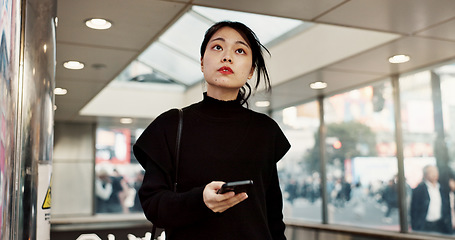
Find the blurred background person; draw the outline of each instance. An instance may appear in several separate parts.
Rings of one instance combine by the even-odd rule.
[[[455,229],[455,174],[452,172],[449,173],[449,178],[448,182],[449,186],[449,197],[450,203],[451,217],[452,231],[454,231]]]
[[[138,194],[139,188],[141,187],[145,172],[144,170],[140,170],[137,174],[135,180],[133,184],[133,187],[135,191],[135,195],[133,205],[130,209],[131,212],[141,212],[143,211]]]
[[[412,229],[416,231],[422,231],[444,233],[448,234],[452,232],[452,224],[451,224],[449,196],[448,191],[441,187],[439,181],[439,172],[436,166],[432,165],[428,165],[423,168],[423,181],[412,191],[411,205],[410,212]]]
[[[288,200],[292,205],[294,202],[294,198],[295,200],[298,196],[298,184],[296,180],[295,179],[291,179],[287,185],[285,189],[288,195]]]
[[[104,213],[108,212],[108,201],[112,194],[112,186],[110,177],[108,173],[105,169],[101,169],[101,170],[97,172],[96,177],[95,184],[96,206],[96,212],[99,213]]]
[[[128,184],[122,175],[115,169],[113,169],[113,172],[110,178],[111,178],[112,186],[112,192],[111,196],[107,202],[109,212],[114,213],[128,213],[130,209],[126,206],[125,201],[128,196],[128,192],[129,188]]]
[[[366,200],[367,200],[365,191],[360,182],[357,182],[351,192],[351,199],[350,203],[353,208],[353,212],[355,213],[357,219],[359,219],[363,218],[366,212],[366,208],[365,204]]]
[[[382,194],[382,199],[385,204],[387,208],[384,218],[384,222],[389,223],[393,222],[392,221],[391,214],[394,209],[398,209],[398,192],[397,185],[394,179],[390,179]]]

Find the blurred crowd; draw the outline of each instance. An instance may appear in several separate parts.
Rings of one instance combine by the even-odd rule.
[[[134,178],[130,182],[115,169],[110,172],[104,169],[100,169],[96,174],[95,189],[96,201],[95,205],[96,207],[96,213],[119,213],[142,212],[142,208],[138,199],[137,192],[142,183],[144,172],[143,170],[137,172]]]
[[[433,232],[445,234],[450,234],[455,233],[455,175],[450,172],[448,178],[440,179],[438,168],[433,165],[428,165],[423,168],[423,178],[420,184],[413,188],[406,183],[405,187],[406,203],[408,210],[408,215],[409,223],[413,231]],[[398,215],[399,207],[399,196],[398,179],[396,176],[386,181],[378,180],[370,183],[366,186],[362,186],[360,182],[353,183],[346,181],[344,177],[332,178],[327,178],[327,201],[330,206],[336,209],[349,206],[352,210],[359,218],[367,214],[366,209],[366,204],[374,203],[383,213],[380,220],[384,223],[392,223],[392,215]],[[321,183],[318,174],[314,174],[302,179],[297,179],[289,177],[285,178],[283,190],[284,190],[284,197],[291,205],[300,200],[313,204],[321,198]]]

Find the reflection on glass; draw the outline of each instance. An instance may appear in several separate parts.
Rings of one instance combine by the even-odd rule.
[[[283,35],[299,26],[300,25],[305,23],[300,20],[257,14],[221,9],[193,6],[192,11],[204,16],[214,22],[222,21],[226,20],[237,21],[241,22],[245,24],[249,27],[254,30],[261,42],[266,45],[273,40]]]
[[[174,48],[195,61],[199,61],[200,57],[200,44],[202,43],[205,32],[211,25],[211,21],[201,21],[201,17],[190,10],[187,14],[185,14],[174,24],[159,38],[159,42],[161,42],[168,46]]]
[[[455,63],[452,63],[439,68],[435,69],[435,73],[439,76],[440,80],[441,90],[442,111],[444,123],[444,129],[445,145],[448,149],[448,166],[453,175],[455,168],[455,97],[453,93],[453,89],[455,89]],[[454,226],[455,224],[453,221],[452,223]]]
[[[328,211],[329,223],[333,223],[399,231],[398,213],[397,168],[393,103],[391,82],[385,81],[366,87],[353,90],[324,99],[326,134],[326,157],[328,205]]]
[[[96,213],[124,213],[143,212],[139,200],[136,193],[142,183],[144,173],[142,168],[138,163],[131,151],[131,147],[135,140],[136,136],[139,136],[143,129],[134,131],[124,128],[98,128],[96,132],[96,156],[95,175],[96,175],[94,187],[95,187],[95,205]]]
[[[316,141],[315,136],[317,134],[319,126],[319,113],[317,101],[289,108],[274,113],[273,117],[280,125],[292,146],[290,150],[278,164],[280,181],[284,199],[284,214],[285,218],[297,218],[317,222],[321,222],[321,216],[322,210],[320,188],[319,158],[313,155],[312,151]]]
[[[203,79],[202,73],[200,71],[200,48],[205,32],[213,23],[225,20],[242,22],[254,30],[261,42],[266,45],[275,43],[283,40],[298,32],[303,30],[313,25],[299,20],[256,14],[212,8],[198,6],[194,6],[171,26],[154,42],[129,66],[115,79],[118,81],[128,81],[135,80],[141,75],[134,75],[137,62],[145,63],[146,69],[141,70],[148,74],[155,73],[159,73],[170,82],[183,84],[186,88],[192,86]],[[142,82],[157,82],[155,81],[139,81]]]
[[[199,60],[191,59],[187,57],[182,57],[178,52],[159,42],[157,42],[152,45],[138,57],[138,60],[159,71],[165,73],[173,79],[187,85],[190,85],[197,81],[202,79],[203,75],[200,69],[200,64]]]
[[[453,228],[453,208],[455,200],[449,186],[450,178],[454,179],[453,175],[454,163],[453,159],[455,146],[453,142],[454,128],[452,127],[455,122],[455,98],[453,91],[455,84],[454,64],[449,64],[438,68],[413,74],[400,78],[400,85],[405,165],[405,175],[412,191],[409,201],[409,215],[410,225],[413,231],[440,234],[452,234]]]

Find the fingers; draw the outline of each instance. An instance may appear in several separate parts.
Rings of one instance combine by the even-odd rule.
[[[219,212],[219,213],[223,212],[241,202],[248,198],[248,194],[244,193],[235,194],[234,192],[228,192],[224,194],[217,194],[216,191],[221,187],[224,182],[210,182],[205,188],[203,192],[203,196],[204,202],[208,208],[215,212]]]
[[[227,199],[219,203],[221,204],[218,211],[216,212],[223,212],[232,207],[243,201],[248,198],[248,195],[245,193],[241,193],[237,194],[233,197]]]
[[[240,193],[236,195],[232,196],[234,193],[232,192],[228,192],[230,193],[223,194],[221,194],[226,196],[222,196],[221,200],[216,200],[212,202],[211,203],[211,207],[208,207],[214,212],[216,212],[221,213],[234,206],[246,199],[248,198],[247,194],[245,193]]]

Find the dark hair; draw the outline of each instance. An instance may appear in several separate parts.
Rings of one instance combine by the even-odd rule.
[[[248,27],[242,23],[238,22],[226,21],[221,21],[211,26],[206,32],[200,49],[201,57],[204,57],[205,51],[208,43],[212,36],[219,30],[224,27],[229,27],[235,30],[246,40],[250,47],[252,51],[252,66],[254,67],[257,74],[256,82],[254,86],[254,90],[258,89],[261,79],[261,75],[265,76],[264,77],[265,85],[266,92],[271,90],[271,85],[267,69],[265,63],[262,50],[263,48],[270,56],[270,53],[266,47],[262,44],[260,42],[255,33]],[[246,103],[248,107],[247,101],[251,95],[252,89],[248,82],[243,86],[241,87],[238,98],[241,98],[241,103],[242,105]]]
[[[454,172],[449,170],[448,176],[448,180],[449,179],[455,180],[455,176]]]

